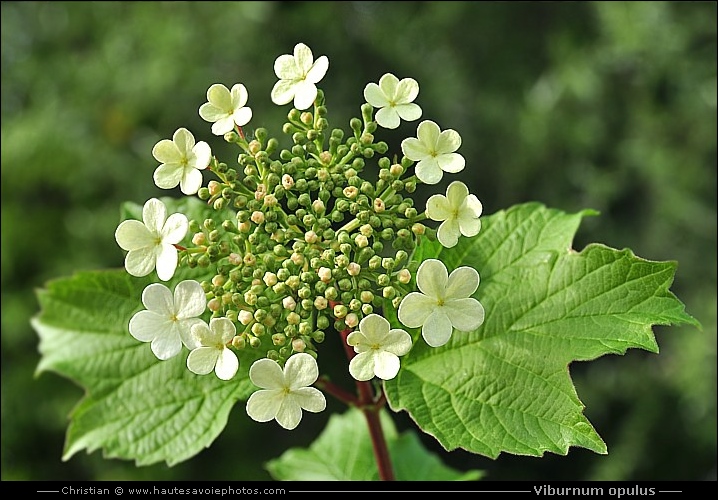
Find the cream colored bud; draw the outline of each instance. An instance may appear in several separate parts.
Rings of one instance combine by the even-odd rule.
[[[284,174],[281,179],[282,185],[286,191],[290,189],[294,186],[295,182],[292,176],[288,174]]]
[[[287,323],[291,325],[297,325],[300,321],[300,317],[297,313],[293,312],[290,312],[287,316]]]
[[[306,343],[300,338],[296,338],[292,340],[292,349],[296,352],[303,352],[306,348]]]
[[[201,246],[205,244],[206,242],[206,235],[202,232],[198,232],[194,234],[192,239],[192,243],[197,246]]]
[[[356,236],[355,241],[356,245],[360,248],[364,248],[368,246],[369,242],[368,243],[368,238],[362,234],[360,234]]]
[[[265,221],[265,217],[263,212],[259,211],[254,211],[251,215],[251,220],[256,224],[261,224]]]
[[[269,287],[275,285],[278,281],[276,274],[272,272],[268,271],[264,273],[263,279],[264,283]]]
[[[327,283],[331,280],[332,276],[331,269],[330,269],[326,267],[320,267],[318,271],[318,275],[320,280],[326,283]]]
[[[235,266],[236,266],[240,265],[243,261],[242,257],[240,254],[232,252],[228,257],[229,263]]]
[[[361,269],[360,265],[354,262],[350,262],[347,267],[347,271],[350,276],[356,276],[360,273]]]
[[[385,210],[385,205],[384,201],[380,198],[375,198],[373,203],[374,211],[377,213],[383,213]]]
[[[343,189],[343,193],[347,198],[352,199],[356,198],[359,192],[358,188],[354,186],[348,186]]]
[[[238,224],[238,230],[243,233],[248,233],[251,229],[251,224],[249,221],[245,221]]]
[[[345,324],[350,328],[354,328],[358,325],[359,321],[358,317],[356,313],[349,313],[344,319]]]
[[[282,303],[283,307],[288,310],[293,311],[296,307],[296,302],[294,298],[290,296],[288,296],[283,298]]]
[[[310,244],[315,244],[318,240],[318,236],[316,232],[312,230],[306,232],[305,235],[305,241]]]
[[[264,206],[269,207],[273,207],[277,205],[278,201],[275,195],[270,193],[271,194],[267,194],[264,198]]]
[[[325,211],[325,206],[322,200],[318,199],[312,202],[312,209],[318,214],[323,214]]]
[[[249,311],[245,310],[241,310],[238,314],[238,320],[241,324],[245,326],[249,324],[253,321],[253,314]]]
[[[299,266],[303,264],[305,260],[303,255],[299,253],[293,252],[290,257],[290,260],[295,264]]]
[[[315,299],[314,303],[314,307],[318,310],[323,310],[327,308],[328,306],[328,300],[324,297],[320,296]]]
[[[210,311],[215,312],[219,311],[221,307],[221,301],[219,298],[215,297],[208,302],[207,306]]]
[[[399,282],[403,284],[407,284],[410,282],[411,278],[411,274],[409,270],[405,268],[400,270],[397,274],[397,278]]]
[[[210,195],[214,196],[220,194],[222,189],[222,185],[218,182],[214,180],[210,180],[208,184],[208,188]]]

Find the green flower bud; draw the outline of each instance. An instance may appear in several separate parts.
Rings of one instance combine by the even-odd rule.
[[[252,336],[249,339],[250,346],[253,348],[257,348],[261,346],[261,341],[259,338]]]
[[[317,328],[324,330],[328,328],[329,328],[330,322],[329,318],[327,316],[321,315],[319,317],[318,315],[316,322]]]

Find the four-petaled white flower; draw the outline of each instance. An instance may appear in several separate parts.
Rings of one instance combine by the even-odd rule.
[[[247,414],[254,420],[260,422],[266,422],[274,419],[284,428],[290,430],[296,428],[301,421],[303,409],[315,413],[323,411],[326,407],[326,400],[323,394],[317,389],[309,386],[317,380],[319,372],[316,360],[310,355],[306,353],[298,353],[291,356],[287,361],[283,370],[277,362],[266,358],[258,360],[250,367],[249,376],[252,382],[263,390],[255,391],[249,398],[246,405]]]
[[[434,259],[426,259],[418,268],[416,281],[420,292],[410,292],[400,303],[398,311],[398,319],[409,328],[422,327],[422,335],[429,346],[436,347],[447,344],[455,327],[458,331],[471,331],[479,327],[484,322],[484,309],[480,302],[470,296],[477,290],[479,283],[479,274],[474,268],[464,266],[457,268],[448,277],[446,267],[441,261]]]
[[[408,121],[416,120],[422,116],[422,109],[413,102],[419,92],[418,82],[410,77],[400,80],[392,74],[386,73],[380,79],[378,85],[372,82],[366,85],[364,92],[364,97],[370,105],[376,108],[380,108],[375,115],[375,119],[379,126],[389,129],[394,129],[398,127],[401,119]]]
[[[155,145],[152,151],[154,158],[162,163],[155,169],[153,177],[156,185],[163,189],[173,189],[179,184],[182,192],[187,195],[194,195],[202,185],[202,175],[200,171],[208,167],[211,160],[211,150],[209,145],[203,141],[195,143],[195,137],[185,128],[179,128],[174,134],[172,140],[166,139],[162,140]]]
[[[142,293],[142,302],[146,309],[135,313],[129,322],[129,332],[136,339],[143,342],[151,342],[151,350],[159,360],[166,360],[180,353],[183,344],[190,349],[196,348],[196,341],[191,334],[192,326],[203,321],[198,318],[206,309],[206,298],[205,293],[198,281],[186,280],[181,282],[175,287],[174,294],[164,285],[157,283],[149,284]]]
[[[238,357],[227,345],[236,334],[236,326],[227,318],[212,318],[208,326],[204,321],[191,326],[191,334],[199,345],[191,351],[187,359],[187,367],[191,372],[204,376],[214,370],[217,377],[223,380],[230,380],[237,372],[239,365]]]
[[[230,91],[227,87],[221,84],[213,84],[207,91],[207,102],[201,105],[199,109],[199,114],[205,121],[213,123],[212,128],[212,133],[216,135],[221,136],[233,130],[235,125],[241,127],[247,124],[252,118],[252,112],[251,108],[245,106],[248,100],[248,93],[244,84],[235,84]]]
[[[482,212],[482,204],[475,195],[469,193],[467,186],[459,181],[454,181],[447,187],[446,196],[438,194],[432,196],[427,200],[426,216],[435,221],[443,221],[438,228],[437,237],[440,243],[446,248],[450,248],[456,245],[460,235],[471,237],[477,235],[481,228],[481,222],[479,218]]]
[[[128,252],[125,258],[125,268],[129,274],[139,277],[146,276],[156,268],[159,279],[165,281],[171,279],[177,266],[178,259],[177,250],[174,245],[180,242],[185,236],[188,230],[189,224],[187,217],[180,213],[174,213],[166,219],[166,207],[160,200],[153,198],[144,203],[142,215],[143,222],[135,220],[124,220],[117,228],[115,234],[116,241],[120,247]]]
[[[276,59],[274,65],[275,74],[280,79],[274,86],[271,92],[271,100],[278,105],[284,105],[294,100],[294,107],[299,110],[308,109],[314,102],[318,93],[316,85],[325,76],[330,62],[326,56],[321,56],[315,62],[311,49],[303,43],[297,43],[294,48],[294,55],[284,54]]]
[[[357,354],[350,362],[349,369],[350,374],[357,380],[366,381],[375,376],[384,380],[393,379],[398,373],[400,366],[399,357],[408,353],[412,346],[411,336],[405,331],[401,329],[390,329],[390,323],[384,318],[376,314],[370,314],[362,319],[359,324],[359,330],[351,332],[347,337],[347,343],[352,346]]]
[[[418,125],[417,132],[417,138],[407,138],[402,141],[401,146],[403,154],[409,159],[418,162],[415,168],[415,172],[419,180],[427,184],[436,184],[443,178],[443,172],[452,173],[457,173],[464,169],[465,159],[461,154],[454,152],[461,146],[461,137],[455,130],[449,129],[442,131],[436,123],[426,119]]]

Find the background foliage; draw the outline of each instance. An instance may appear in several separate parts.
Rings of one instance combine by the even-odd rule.
[[[637,350],[570,366],[587,417],[608,445],[608,456],[573,448],[567,456],[525,457],[501,455],[496,461],[459,451],[444,454],[430,436],[421,440],[457,470],[484,469],[487,479],[716,480],[716,2],[416,2],[1,2],[2,188],[2,479],[271,479],[264,465],[290,447],[310,445],[339,404],[329,399],[329,411],[306,419],[295,432],[250,421],[239,406],[231,413],[228,427],[210,448],[180,465],[136,468],[133,463],[103,459],[99,452],[60,461],[69,413],[83,394],[75,384],[49,373],[35,378],[38,339],[28,320],[39,311],[35,293],[47,280],[79,271],[121,266],[123,255],[113,239],[121,203],[168,194],[152,185],[152,146],[184,125],[226,160],[234,157],[196,113],[211,83],[246,84],[254,116],[250,126],[266,126],[278,137],[286,110],[270,103],[274,59],[302,41],[331,62],[323,83],[332,125],[348,129],[349,118],[359,114],[363,87],[386,72],[417,79],[424,116],[461,133],[467,167],[459,176],[482,201],[487,214],[533,199],[566,212],[597,208],[602,215],[584,220],[574,245],[578,250],[594,240],[654,260],[678,260],[679,267],[672,290],[705,328],[656,328],[660,355]],[[383,136],[390,143],[413,133],[413,124]],[[413,426],[402,413],[394,417],[399,431]],[[418,191],[419,206],[430,192]]]

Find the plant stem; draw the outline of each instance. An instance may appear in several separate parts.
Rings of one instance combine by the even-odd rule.
[[[357,406],[363,413],[366,419],[372,444],[374,455],[377,465],[380,480],[389,481],[395,480],[392,463],[390,458],[386,441],[381,424],[379,411],[384,405],[386,401],[381,387],[379,397],[375,397],[370,382],[357,380],[356,384],[358,395]],[[347,356],[350,361],[355,355],[353,349],[347,344],[346,339],[348,335],[353,330],[347,329],[340,332],[342,340]]]

